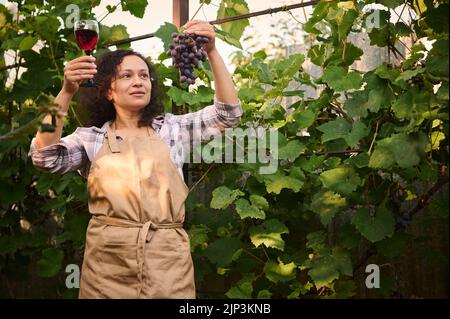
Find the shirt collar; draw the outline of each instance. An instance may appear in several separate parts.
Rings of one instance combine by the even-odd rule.
[[[101,132],[106,132],[106,129],[108,125],[111,126],[112,122],[112,120],[105,122],[103,125],[99,130],[101,130]]]
[[[155,117],[153,121],[153,128],[158,132],[164,121],[164,115],[159,115]],[[95,127],[93,128],[96,130],[100,132],[101,133],[105,133],[108,125],[111,126],[112,122],[112,120],[105,122],[101,128]]]

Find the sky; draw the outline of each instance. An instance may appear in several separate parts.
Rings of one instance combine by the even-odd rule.
[[[172,0],[148,0],[148,4],[143,18],[137,18],[133,16],[128,12],[117,10],[105,18],[102,23],[109,26],[117,24],[121,24],[125,25],[130,36],[131,37],[154,32],[165,22],[172,22]],[[286,20],[288,25],[292,20],[294,26],[299,24],[286,12],[274,13],[276,14],[250,18],[250,26],[247,27],[241,39],[242,46],[247,50],[254,51],[267,46],[265,41],[270,41],[269,33],[280,34],[281,30],[277,30],[277,26],[281,20]],[[163,48],[162,41],[157,38],[151,38],[134,42],[131,45],[134,50],[138,51],[146,56],[151,56],[154,60],[162,52]],[[253,0],[247,0],[250,12],[287,5],[298,3],[298,0],[273,0],[269,1]],[[212,0],[210,5],[204,5],[194,18],[208,21],[217,19],[217,13],[221,0]],[[230,54],[238,49],[218,39],[216,39],[216,46],[231,73],[235,69],[231,62]],[[107,13],[106,5],[112,6],[117,4],[117,0],[102,0],[100,6],[93,9],[99,19]],[[189,0],[190,16],[190,19],[199,6],[200,0]],[[302,9],[294,9],[291,13],[298,20],[304,22],[305,18]],[[287,39],[284,44],[288,45],[291,43],[298,42],[298,39]],[[242,41],[249,35],[253,37],[253,41]],[[13,60],[6,55],[6,63],[9,64]],[[5,3],[5,0],[0,0],[0,3]],[[271,24],[276,25],[271,28]]]

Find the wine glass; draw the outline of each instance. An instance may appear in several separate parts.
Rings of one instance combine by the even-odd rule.
[[[92,55],[92,52],[96,45],[98,40],[99,28],[98,24],[96,20],[79,20],[75,22],[74,28],[76,40],[80,48],[88,55]],[[85,82],[80,84],[81,87],[95,87],[96,83],[91,79],[90,79]]]

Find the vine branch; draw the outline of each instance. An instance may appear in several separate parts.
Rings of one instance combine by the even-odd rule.
[[[189,21],[192,21],[203,6],[205,2],[205,0],[201,0],[203,1],[201,3],[192,17]]]
[[[431,188],[418,199],[418,203],[417,204],[407,215],[411,217],[427,206],[430,200],[435,193],[441,189],[444,185],[448,183],[449,179],[447,172],[448,168],[446,165],[442,165],[440,168],[438,180],[436,182]]]
[[[444,185],[448,183],[449,178],[447,173],[448,167],[444,165],[442,165],[439,173],[439,177],[435,184],[425,193],[419,199],[417,204],[407,215],[411,217],[427,206],[430,200],[435,193],[441,189]],[[354,267],[355,271],[365,264],[370,257],[376,254],[376,250],[374,245],[366,243],[360,256]]]
[[[212,168],[215,164],[214,162],[213,164],[209,166],[207,170],[195,184],[189,189],[189,193],[205,178],[208,173]]]

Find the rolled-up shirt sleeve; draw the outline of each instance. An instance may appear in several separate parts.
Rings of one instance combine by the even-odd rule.
[[[214,104],[205,107],[199,111],[180,115],[172,115],[169,121],[172,124],[178,124],[179,128],[184,136],[186,141],[186,136],[188,136],[188,140],[192,141],[193,138],[200,138],[202,142],[208,141],[216,135],[223,133],[226,128],[231,128],[237,126],[241,119],[243,112],[240,101],[235,104],[230,104],[224,103],[214,98]]]
[[[83,142],[78,133],[78,129],[73,133],[62,138],[61,138],[60,142],[38,149],[35,144],[36,138],[32,139],[28,155],[31,159],[34,166],[40,170],[52,173],[57,173],[62,174],[71,171],[77,170],[85,166],[88,161],[87,153],[86,153]]]
[[[243,112],[240,101],[236,104],[229,104],[218,101],[215,97],[214,102],[214,107],[210,109],[215,111],[219,120],[218,127],[225,128],[229,128],[234,127],[240,122]]]

